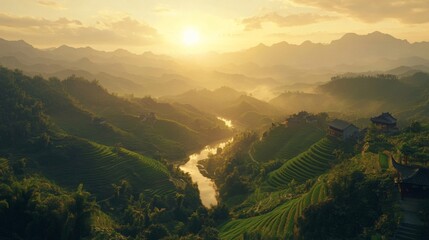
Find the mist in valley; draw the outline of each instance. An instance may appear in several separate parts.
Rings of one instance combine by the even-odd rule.
[[[30,1],[24,6],[10,0],[4,0],[0,17],[0,239],[286,239],[422,239],[428,235],[429,159],[429,36],[425,30],[429,27],[429,6],[421,1],[360,3],[353,1],[245,1],[210,3],[206,1],[187,1],[107,2]]]

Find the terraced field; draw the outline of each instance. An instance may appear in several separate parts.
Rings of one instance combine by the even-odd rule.
[[[220,235],[221,239],[239,239],[245,232],[256,232],[260,233],[265,237],[276,239],[290,239],[293,235],[294,229],[297,219],[301,216],[304,209],[308,206],[325,200],[327,196],[325,183],[321,182],[317,182],[309,192],[298,198],[292,199],[276,208],[270,212],[262,215],[245,219],[241,219],[233,220],[223,225],[220,229]]]
[[[131,189],[138,192],[146,192],[163,195],[173,193],[174,189],[174,185],[169,179],[169,173],[165,166],[154,160],[119,147],[109,147],[85,140],[76,138],[69,137],[55,142],[56,148],[60,148],[62,152],[67,152],[66,156],[60,155],[43,162],[42,168],[48,177],[63,186],[75,189],[80,183],[84,183],[84,188],[95,194],[100,199],[106,198],[112,196],[114,192],[111,184],[117,184],[122,180],[127,180],[131,186]]]
[[[255,144],[251,150],[251,153],[256,160],[264,162],[265,161],[275,159],[289,159],[295,156],[309,148],[313,144],[320,140],[325,135],[324,131],[314,126],[308,125],[304,126],[288,127],[282,126],[278,126],[272,129],[266,135],[261,141]]]
[[[311,146],[308,150],[289,160],[278,169],[272,172],[268,175],[267,184],[269,188],[278,189],[290,183],[293,179],[301,183],[307,180],[318,176],[328,170],[335,161],[335,157],[333,153],[336,145],[334,140],[330,138],[323,138],[323,139]]]

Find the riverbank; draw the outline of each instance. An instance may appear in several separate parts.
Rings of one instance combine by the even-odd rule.
[[[178,167],[185,172],[190,174],[192,181],[196,183],[200,192],[200,197],[203,205],[209,208],[218,204],[218,200],[217,197],[218,193],[217,188],[213,180],[203,175],[200,169],[202,167],[199,162],[203,160],[208,158],[209,154],[216,154],[217,149],[226,147],[225,146],[234,140],[231,138],[216,144],[209,146],[207,146],[198,153],[193,154],[189,156],[189,161],[185,164]]]

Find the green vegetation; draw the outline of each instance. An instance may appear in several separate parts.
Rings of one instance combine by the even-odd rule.
[[[117,239],[125,239],[121,235],[115,232],[115,223],[106,215],[100,211],[100,207],[91,197],[90,193],[83,190],[82,185],[78,185],[77,190],[71,192],[65,191],[51,182],[41,177],[36,176],[32,176],[21,179],[17,178],[10,167],[7,159],[0,159],[0,176],[1,182],[0,187],[1,191],[0,198],[0,237],[8,239],[101,239],[108,236]]]
[[[312,146],[308,150],[289,160],[278,169],[272,172],[268,175],[267,186],[274,188],[280,188],[285,186],[293,180],[297,181],[301,183],[309,179],[316,177],[325,172],[333,165],[336,163],[336,158],[334,154],[334,150],[336,147],[336,141],[330,138],[324,138]]]
[[[52,78],[48,81],[40,77],[29,78],[18,71],[12,72],[2,67],[4,78],[9,80],[1,84],[7,84],[4,89],[8,89],[12,85],[27,98],[31,98],[41,106],[43,106],[44,114],[48,116],[53,124],[57,127],[56,131],[62,130],[68,134],[84,138],[107,145],[113,145],[120,144],[131,150],[140,152],[157,159],[162,159],[176,160],[184,158],[191,152],[215,140],[228,136],[230,133],[223,123],[214,116],[199,111],[187,106],[176,104],[159,103],[150,98],[140,99],[135,98],[126,99],[110,94],[95,81],[91,82],[81,78],[77,78],[73,76],[62,81]],[[36,112],[37,106],[34,106],[32,111]]]
[[[233,120],[236,126],[247,129],[257,129],[265,127],[272,123],[273,119],[280,114],[279,110],[271,105],[246,94],[246,93],[237,91],[228,87],[222,87],[211,91],[206,89],[198,90],[191,90],[180,95],[166,97],[166,99],[173,102],[177,102],[194,106],[200,110],[215,114]]]
[[[319,140],[325,135],[324,131],[317,127],[312,125],[307,125],[292,127],[287,127],[283,125],[273,126],[269,131],[264,133],[262,139],[254,144],[250,152],[255,159],[260,162],[264,162],[276,159],[287,160],[306,150],[310,146]]]
[[[328,198],[324,201],[318,204],[309,206],[303,213],[298,222],[296,235],[301,239],[370,239],[377,236],[383,239],[390,239],[396,227],[398,220],[398,214],[394,204],[396,200],[395,188],[390,172],[374,171],[372,160],[358,157],[346,161],[340,164],[331,170],[326,177],[327,185]]]
[[[396,150],[399,151],[401,160],[408,162],[409,164],[413,164],[427,166],[429,163],[429,126],[414,122],[401,133],[388,139],[392,146],[393,145]],[[416,127],[417,124],[420,127]]]
[[[180,159],[193,149],[211,140],[229,133],[216,118],[186,106],[165,104],[167,114],[153,114],[144,107],[148,104],[159,104],[153,100],[137,99],[126,100],[109,94],[96,83],[80,79],[62,82],[57,79],[44,80],[40,77],[29,78],[20,72],[0,68],[0,88],[2,99],[0,103],[0,156],[8,158],[0,161],[1,190],[0,195],[0,238],[69,239],[158,239],[162,237],[177,239],[181,237],[217,239],[218,232],[214,228],[215,224],[228,218],[228,211],[221,207],[208,211],[202,206],[197,189],[189,177],[167,161]],[[76,87],[75,97],[67,88]],[[210,133],[211,137],[204,139]],[[181,113],[175,115],[170,112]]]
[[[235,239],[243,237],[245,239],[275,239],[292,237],[296,231],[297,219],[308,206],[324,201],[326,197],[326,184],[320,175],[327,172],[337,162],[334,150],[342,145],[332,138],[322,138],[323,132],[318,126],[313,124],[304,123],[300,125],[288,127],[282,125],[274,125],[259,140],[256,134],[250,132],[241,134],[235,137],[232,143],[203,163],[219,187],[220,198],[223,203],[230,207],[232,216],[236,218],[220,226],[220,235],[222,239]]]
[[[49,151],[49,157],[43,157],[39,160],[43,172],[49,177],[61,185],[73,188],[83,182],[87,189],[102,199],[115,195],[111,184],[123,181],[127,181],[130,187],[135,192],[141,192],[150,191],[154,195],[155,193],[163,196],[174,192],[175,188],[173,183],[169,181],[170,175],[166,167],[161,163],[120,147],[109,147],[81,139],[70,137],[53,141]]]
[[[0,188],[0,238],[69,239],[217,239],[367,239],[375,238],[386,239],[391,236],[398,220],[392,171],[389,167],[389,155],[410,164],[427,165],[429,161],[429,128],[423,123],[414,121],[400,132],[388,133],[369,127],[361,138],[344,142],[325,136],[327,113],[313,115],[303,111],[290,117],[287,125],[274,123],[269,119],[276,109],[264,109],[266,105],[247,96],[225,89],[210,91],[208,99],[225,95],[230,100],[214,104],[227,116],[233,116],[249,128],[271,125],[261,136],[255,131],[248,131],[237,134],[232,142],[203,162],[207,175],[216,181],[220,204],[209,210],[202,206],[197,187],[172,161],[183,159],[187,154],[209,142],[231,134],[214,115],[207,114],[189,105],[159,102],[152,98],[122,98],[109,93],[97,83],[74,77],[61,81],[54,78],[47,80],[40,77],[29,78],[20,72],[0,68]],[[373,77],[338,78],[320,88],[325,91],[340,91],[350,82],[355,85],[371,81],[375,87],[391,83],[394,89],[404,86],[405,92],[426,86],[425,75],[414,81],[384,75]],[[350,91],[347,101],[355,105],[355,97],[366,88],[360,87]],[[366,92],[369,101],[379,100],[374,92]],[[197,94],[199,98],[204,98],[204,91]],[[397,101],[388,93],[385,98]],[[418,92],[418,98],[426,93]]]
[[[349,114],[352,112],[360,117],[366,117],[383,112],[392,112],[401,120],[400,124],[406,125],[415,120],[423,120],[427,121],[429,117],[428,105],[429,73],[417,72],[411,75],[407,74],[401,77],[389,74],[371,75],[348,74],[332,77],[330,81],[317,87],[316,93],[291,92],[285,92],[269,101],[271,104],[280,108],[289,113],[305,110],[313,112],[332,112],[344,114]]]
[[[246,188],[253,191],[239,193],[245,187],[237,185],[235,189],[230,189],[231,195],[221,195],[221,201],[229,206],[233,219],[219,226],[221,239],[347,239],[352,238],[373,239],[387,239],[393,235],[400,215],[395,203],[397,199],[393,180],[393,173],[389,166],[388,151],[397,152],[412,163],[425,164],[426,159],[424,154],[427,149],[427,129],[423,124],[413,123],[401,132],[393,135],[380,132],[370,127],[363,138],[365,142],[339,141],[329,137],[323,138],[294,157],[287,159],[281,164],[270,159],[277,155],[282,146],[280,139],[288,139],[280,133],[306,137],[297,133],[304,130],[309,125],[291,127],[273,126],[260,140],[244,138],[239,138],[231,146],[212,158],[225,166],[215,170],[219,185],[226,183],[224,173],[229,172],[233,176],[238,176],[231,183],[245,183]],[[264,150],[268,158],[261,154],[258,159],[255,149]],[[295,150],[293,145],[289,145],[291,151]],[[414,146],[403,146],[409,142]],[[272,147],[269,141],[277,147]],[[355,220],[349,222],[350,217]],[[249,150],[251,154],[245,155]],[[296,149],[301,146],[296,144]]]
[[[381,168],[385,170],[389,168],[389,159],[387,155],[383,153],[379,153],[379,163]]]
[[[375,76],[363,76],[341,77],[343,76],[333,77],[331,81],[321,86],[320,89],[327,93],[337,96],[346,101],[357,101],[360,99],[364,99],[365,101],[378,100],[383,100],[387,104],[392,104],[391,100],[397,103],[404,102],[397,99],[408,99],[418,97],[418,94],[416,97],[414,90],[417,90],[413,86],[401,81],[394,75],[379,75]],[[383,91],[379,90],[383,89]]]
[[[23,76],[19,71],[10,71],[4,68],[0,68],[0,95],[2,98],[0,102],[0,146],[8,145],[23,144],[36,138],[44,133],[48,127],[47,117],[43,111],[43,106],[41,102],[27,95],[19,86],[19,82]],[[18,76],[21,78],[16,78]]]
[[[313,183],[308,181],[300,185],[295,182],[283,187],[282,190],[265,195],[265,199],[254,202],[255,206],[248,213],[253,212],[257,216],[240,216],[220,226],[220,235],[222,239],[348,239],[358,236],[365,239],[377,236],[390,237],[394,232],[399,216],[395,207],[393,207],[396,200],[393,183],[390,171],[383,171],[379,168],[374,168],[374,157],[368,155],[368,157],[354,157],[336,165],[328,172],[318,177],[318,180]],[[280,199],[278,207],[265,207],[276,201],[279,197]],[[349,222],[350,217],[355,220]],[[311,187],[306,190],[309,183]]]
[[[220,235],[222,239],[238,239],[240,236],[253,235],[257,233],[261,234],[264,238],[278,238],[287,239],[293,236],[295,226],[298,218],[302,213],[304,209],[311,205],[326,200],[326,194],[325,183],[320,182],[315,184],[311,190],[307,193],[302,195],[301,197],[290,200],[269,212],[270,213],[263,214],[259,216],[243,219],[233,220],[223,225],[220,230],[221,234]]]

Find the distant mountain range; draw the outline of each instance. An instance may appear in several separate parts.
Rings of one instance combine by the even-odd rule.
[[[293,83],[305,83],[326,82],[333,76],[348,73],[387,73],[391,70],[400,67],[412,68],[409,70],[428,71],[429,67],[429,42],[410,43],[405,40],[397,39],[390,35],[379,32],[374,32],[366,35],[359,35],[352,33],[346,34],[342,37],[327,44],[315,43],[307,41],[299,45],[280,42],[269,46],[260,44],[252,48],[236,52],[215,55],[211,55],[207,61],[227,73],[237,73],[260,77],[271,77],[278,80],[286,85]],[[400,75],[407,72],[399,71]]]
[[[345,34],[343,37],[328,44],[313,43],[309,41],[304,42],[300,45],[290,44],[286,42],[281,42],[268,46],[261,44],[255,47],[243,51],[219,55],[221,62],[242,63],[251,62],[263,66],[285,65],[286,66],[307,69],[320,68],[318,69],[332,68],[349,71],[387,70],[402,65],[425,65],[429,64],[429,42],[411,43],[405,40],[401,40],[380,32],[375,32],[365,35],[359,35],[352,33]]]
[[[191,90],[179,95],[173,96],[167,96],[161,99],[161,100],[174,103],[187,104],[194,106],[198,109],[206,112],[219,115],[228,119],[232,119],[235,124],[239,124],[245,128],[257,128],[262,126],[271,124],[281,113],[280,109],[273,106],[264,101],[259,100],[253,97],[248,95],[244,92],[239,92],[233,89],[227,87],[223,87],[213,90],[213,91],[205,89],[199,90]]]
[[[96,79],[109,90],[121,94],[134,94],[140,96],[150,95],[154,96],[175,95],[194,89],[214,89],[225,86],[250,93],[261,99],[269,99],[285,91],[310,91],[320,83],[329,81],[332,76],[354,74],[373,74],[386,73],[401,76],[408,76],[420,71],[429,72],[429,42],[411,43],[380,32],[374,32],[366,35],[348,34],[327,44],[315,43],[307,41],[299,45],[282,42],[267,46],[263,44],[241,51],[219,54],[209,54],[202,56],[196,56],[191,59],[158,55],[148,52],[141,54],[135,54],[122,49],[110,52],[95,50],[89,47],[83,48],[75,48],[63,45],[57,48],[45,49],[38,49],[23,41],[9,41],[0,39],[0,65],[10,68],[18,68],[28,74],[64,78],[70,75],[82,76],[88,79]]]
[[[204,68],[179,59],[174,59],[168,56],[158,55],[148,52],[138,55],[121,49],[111,52],[99,51],[89,47],[83,48],[74,48],[64,45],[57,48],[45,49],[38,49],[23,41],[8,41],[0,38],[0,65],[13,69],[19,69],[30,75],[41,75],[45,77],[55,77],[64,78],[71,75],[83,77],[91,80],[96,79],[105,87],[112,92],[123,94],[133,94],[141,96],[149,95],[158,96],[181,93],[196,88],[217,88],[225,85],[250,91],[261,83],[265,84],[280,85],[274,79],[249,77],[242,74],[229,74],[210,68]]]

